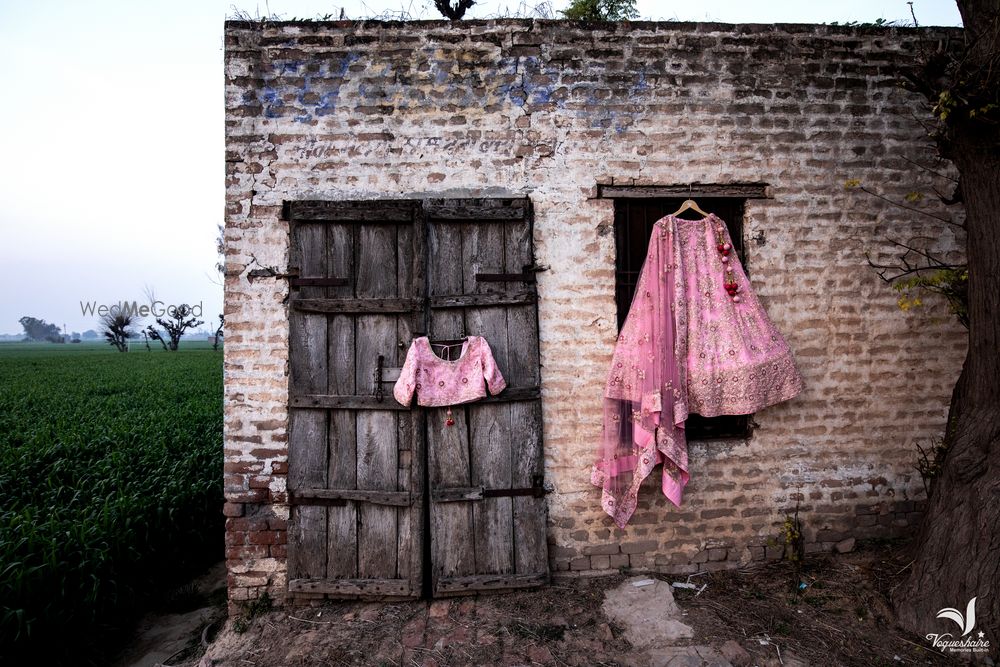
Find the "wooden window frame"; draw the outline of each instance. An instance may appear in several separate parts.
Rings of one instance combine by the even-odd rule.
[[[676,210],[684,199],[695,198],[702,208],[716,213],[726,222],[738,256],[746,268],[747,264],[743,227],[746,200],[769,197],[768,185],[759,183],[742,183],[725,185],[692,184],[657,186],[598,185],[598,197],[614,199],[614,226],[616,250],[616,289],[617,325],[620,330],[629,309],[640,269],[645,258],[649,235],[656,220]],[[753,415],[722,416],[707,418],[691,413],[685,427],[690,441],[746,439],[752,435]]]

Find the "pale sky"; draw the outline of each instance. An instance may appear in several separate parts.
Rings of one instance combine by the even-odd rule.
[[[0,125],[3,129],[0,185],[0,333],[20,333],[19,317],[27,314],[78,331],[97,327],[96,317],[81,314],[80,301],[108,303],[142,298],[147,285],[166,303],[203,303],[206,326],[221,312],[222,290],[214,271],[216,226],[224,221],[223,22],[237,8],[254,15],[308,18],[345,11],[348,19],[403,12],[411,18],[438,18],[429,0],[322,2],[315,0],[270,0],[266,2],[191,0],[160,2],[93,0],[0,0]],[[709,0],[698,2],[638,0],[641,18],[745,23],[910,21],[909,4],[898,0],[843,0],[836,2]],[[960,16],[952,0],[914,0],[920,25],[960,25]],[[483,1],[466,15],[470,18],[517,14],[519,7],[536,7],[536,0]],[[548,6],[563,9],[569,0],[553,0]]]

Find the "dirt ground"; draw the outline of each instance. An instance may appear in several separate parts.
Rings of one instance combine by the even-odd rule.
[[[906,571],[907,562],[900,552],[884,545],[868,545],[853,554],[811,556],[800,566],[784,561],[741,570],[688,576],[648,575],[658,579],[693,583],[704,589],[674,589],[683,623],[694,627],[695,636],[652,651],[638,652],[623,638],[623,629],[609,622],[601,610],[607,588],[621,586],[628,573],[603,578],[561,579],[542,589],[508,594],[403,603],[323,602],[317,606],[272,610],[248,610],[248,616],[228,619],[205,653],[195,641],[188,652],[164,664],[191,667],[272,667],[368,665],[437,667],[475,665],[640,665],[682,667],[741,665],[878,667],[884,665],[949,665],[957,663],[927,647],[923,639],[897,630],[887,597]]]

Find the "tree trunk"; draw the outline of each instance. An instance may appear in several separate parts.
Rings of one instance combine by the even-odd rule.
[[[968,269],[969,348],[960,378],[955,388],[945,436],[947,450],[941,475],[934,483],[925,516],[915,544],[916,552],[909,578],[898,588],[894,600],[900,624],[918,635],[951,633],[954,640],[961,639],[962,632],[952,620],[936,618],[938,611],[950,606],[964,612],[970,599],[977,596],[976,627],[966,638],[978,639],[979,631],[984,632],[994,659],[1000,655],[1000,151],[995,130],[967,122],[952,123],[945,152],[958,169],[966,213]]]

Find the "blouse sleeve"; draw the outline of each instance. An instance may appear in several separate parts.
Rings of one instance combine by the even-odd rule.
[[[491,349],[485,338],[481,338],[482,344],[482,363],[484,376],[491,395],[496,395],[503,391],[506,387],[506,382],[501,373],[492,354]]]
[[[412,400],[415,390],[417,369],[418,365],[417,360],[417,350],[415,342],[411,342],[411,345],[408,351],[398,379],[393,388],[393,395],[400,404],[404,406],[409,406]]]

